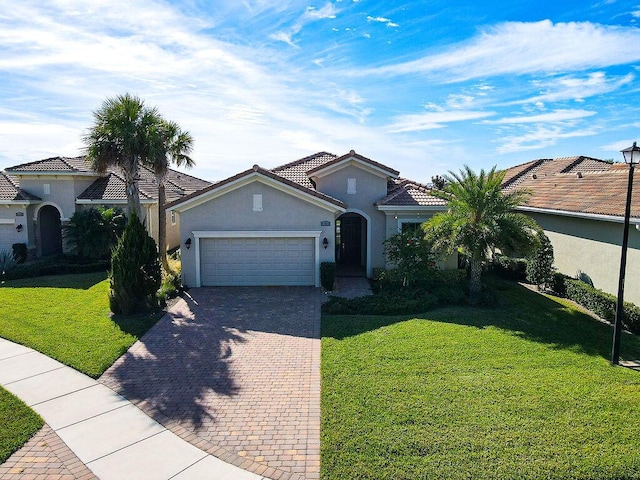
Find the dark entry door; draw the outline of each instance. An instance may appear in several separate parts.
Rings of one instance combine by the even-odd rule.
[[[41,242],[41,255],[46,256],[54,254],[62,253],[61,221],[59,211],[54,207],[50,205],[42,207],[39,213],[39,226]]]
[[[358,217],[341,217],[341,233],[340,248],[341,252],[340,259],[340,263],[347,265],[361,265],[361,248],[362,244],[361,229],[361,219]]]

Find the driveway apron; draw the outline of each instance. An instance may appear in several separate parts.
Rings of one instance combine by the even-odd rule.
[[[226,287],[192,289],[141,339],[102,376],[100,381],[125,397],[167,428],[205,451],[242,468],[273,479],[319,479],[320,454],[320,306],[323,298],[319,289],[300,287]]]

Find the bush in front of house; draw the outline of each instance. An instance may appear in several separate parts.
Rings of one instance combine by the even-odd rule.
[[[421,229],[416,233],[398,233],[388,238],[384,243],[385,253],[388,259],[395,267],[391,274],[395,274],[402,287],[406,287],[418,284],[432,271],[436,270],[432,243],[425,239]]]
[[[435,295],[425,294],[415,298],[405,295],[373,295],[349,299],[334,297],[330,297],[329,301],[322,305],[322,309],[325,314],[365,315],[400,315],[424,312],[433,309],[438,303],[438,299]]]
[[[27,247],[26,243],[16,243],[12,245],[12,249],[14,258],[17,264],[21,264],[25,262],[27,257]]]
[[[333,291],[334,287],[335,279],[336,264],[333,262],[322,262],[320,265],[320,279],[322,287],[327,291]]]
[[[120,209],[98,207],[77,211],[72,215],[69,222],[64,228],[64,237],[73,251],[77,256],[80,262],[86,258],[95,259],[107,258],[115,245],[125,226],[125,217]]]
[[[526,266],[526,277],[527,281],[536,286],[542,290],[546,290],[552,288],[554,279],[554,254],[553,247],[549,239],[544,233],[539,233],[540,244],[531,258],[527,259]]]
[[[109,297],[112,313],[128,315],[157,306],[156,294],[160,287],[161,279],[161,268],[155,241],[149,235],[134,213],[129,220],[126,227],[113,252],[109,276],[111,289]]]
[[[17,264],[13,252],[9,250],[0,250],[0,274],[4,280],[6,273],[7,273],[15,268]]]
[[[523,258],[515,258],[504,255],[495,255],[495,256],[491,265],[494,272],[498,277],[509,280],[513,280],[523,282],[527,281],[527,260]]]

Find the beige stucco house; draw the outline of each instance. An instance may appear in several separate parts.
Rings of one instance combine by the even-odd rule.
[[[560,272],[575,277],[579,271],[589,276],[595,287],[612,294],[617,294],[625,206],[629,167],[623,163],[615,163],[582,156],[551,159],[539,159],[507,169],[503,185],[505,189],[526,188],[533,194],[521,210],[534,218],[543,229],[553,245],[556,266]],[[636,174],[634,186],[624,300],[640,305],[640,249],[640,178]]]
[[[444,210],[444,202],[431,196],[426,186],[399,177],[399,171],[351,151],[341,156],[321,152],[272,169],[265,169],[257,165],[240,173],[168,204],[168,212],[177,212],[180,219],[183,283],[188,286],[274,285],[320,285],[320,263],[336,261],[338,268],[371,276],[374,269],[387,267],[384,251],[384,239],[402,231],[404,225],[423,222],[437,211]],[[457,257],[443,260],[443,266],[457,266]]]
[[[119,169],[110,169],[103,177],[94,172],[84,157],[55,157],[6,168],[0,175],[0,250],[10,250],[14,243],[26,243],[30,256],[45,256],[62,252],[68,249],[63,240],[62,229],[76,210],[96,206],[112,206],[124,208],[126,204],[125,184]],[[158,202],[158,188],[152,171],[141,166],[139,184],[145,224],[149,232],[157,242]],[[174,170],[169,170],[166,180],[167,201],[171,201],[208,186],[211,183]],[[167,213],[167,249],[179,245],[179,225],[175,214]]]

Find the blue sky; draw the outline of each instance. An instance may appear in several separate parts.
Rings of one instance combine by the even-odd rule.
[[[82,153],[81,137],[92,123],[92,114],[105,98],[130,91],[195,136],[195,175],[217,181],[257,164],[269,168],[322,150],[342,155],[351,149],[401,171],[401,175],[427,183],[431,177],[467,164],[474,168],[506,167],[534,159],[581,154],[620,161],[619,150],[640,139],[640,0],[477,1],[276,0],[188,0],[169,2],[151,0],[39,1],[22,0],[5,5],[0,16],[0,168],[57,155],[74,156]]]

